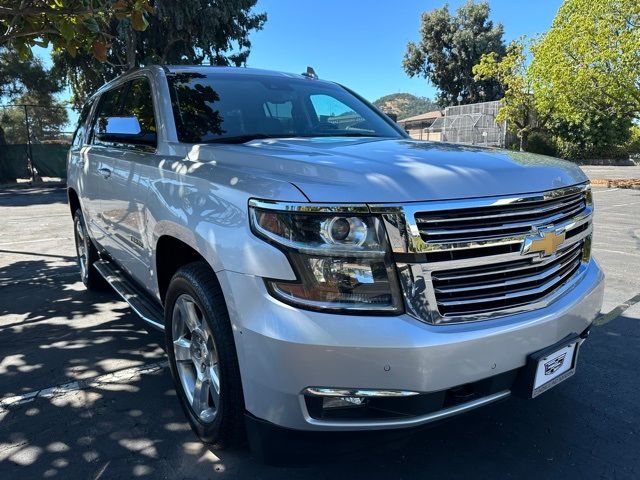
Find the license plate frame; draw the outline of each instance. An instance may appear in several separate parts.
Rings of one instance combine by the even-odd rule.
[[[559,342],[529,355],[526,364],[518,382],[517,394],[526,398],[535,398],[571,377],[575,374],[580,347],[585,338],[577,334],[572,334]],[[543,382],[545,374],[550,378]]]

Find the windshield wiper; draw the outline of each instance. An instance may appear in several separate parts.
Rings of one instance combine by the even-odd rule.
[[[223,137],[219,137],[203,141],[200,143],[217,143],[240,144],[245,143],[254,140],[260,139],[283,138],[288,138],[292,136],[291,134],[274,134],[256,133],[254,134],[250,134],[234,136]]]
[[[259,133],[225,137],[220,137],[209,139],[199,143],[213,143],[236,144],[240,144],[259,139],[268,139],[289,138],[293,139],[302,138],[327,137],[364,137],[385,138],[384,136],[359,132],[339,132],[334,133],[318,133],[299,135],[289,133],[285,134],[271,134]]]
[[[338,133],[328,133],[316,134],[312,136],[319,137],[363,137],[384,138],[390,138],[381,135],[377,135],[372,133],[352,132],[342,132]]]

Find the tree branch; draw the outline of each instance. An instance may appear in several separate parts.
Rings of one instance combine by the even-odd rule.
[[[45,34],[58,34],[59,32],[54,29],[49,28],[33,32],[18,32],[14,34],[11,33],[2,35],[0,37],[0,44],[3,44],[7,42],[16,38],[27,37],[39,37]]]

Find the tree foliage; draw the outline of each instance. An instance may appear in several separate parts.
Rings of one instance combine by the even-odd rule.
[[[67,109],[57,100],[55,95],[63,89],[63,82],[49,70],[45,68],[43,64],[39,59],[32,57],[24,59],[13,49],[0,48],[0,98],[5,103],[16,105],[28,104],[27,111],[31,121],[30,131],[32,140],[36,141],[41,140],[46,136],[47,132],[56,131],[68,121]],[[9,143],[22,143],[26,142],[25,108],[21,106],[10,106],[0,109],[0,144]]]
[[[603,113],[607,115],[627,118],[640,116],[640,2],[636,0],[610,0],[604,1],[582,0],[566,0],[559,10],[550,30],[533,50],[534,58],[531,67],[531,72],[542,108],[555,111],[558,115],[575,124],[583,122],[585,114]]]
[[[392,113],[397,115],[399,120],[431,111],[438,110],[438,104],[428,98],[416,96],[408,93],[394,93],[380,98],[372,103],[386,113]]]
[[[217,65],[241,65],[245,63],[250,51],[251,44],[249,36],[252,31],[261,29],[266,19],[266,14],[251,12],[257,0],[183,0],[179,2],[172,0],[155,0],[155,14],[148,16],[148,26],[143,32],[133,29],[129,19],[112,19],[109,25],[110,47],[106,54],[106,61],[102,63],[89,54],[79,54],[74,57],[67,52],[57,52],[54,57],[55,68],[68,79],[74,95],[73,101],[78,106],[82,104],[88,95],[102,85],[130,68],[152,64],[196,64],[209,63]]]
[[[109,31],[112,19],[128,20],[134,30],[144,31],[147,26],[147,15],[154,12],[149,0],[47,0],[0,0],[0,32],[0,45],[10,46],[24,58],[29,57],[31,47],[36,46],[48,47],[51,43],[56,50],[65,50],[73,57],[79,52],[90,53],[101,61],[106,60],[106,54],[113,38]]]
[[[583,113],[579,122],[556,116],[550,120],[549,131],[553,133],[556,143],[557,155],[569,159],[585,159],[629,157],[626,145],[631,135],[632,120],[627,117],[621,117],[594,110]]]
[[[35,97],[29,94],[16,98],[16,104],[22,104],[27,106],[12,106],[0,108],[0,144],[22,144],[27,143],[27,129],[25,116],[28,115],[29,121],[29,134],[32,143],[40,143],[47,142],[50,136],[56,137],[61,128],[68,123],[69,119],[67,109],[51,96],[45,97],[41,96]]]
[[[501,59],[494,51],[483,55],[477,65],[472,68],[476,80],[480,81],[493,80],[499,83],[504,91],[501,108],[496,118],[498,122],[506,121],[509,129],[517,134],[520,140],[520,149],[525,150],[530,132],[543,127],[547,120],[545,114],[541,114],[537,111],[532,79],[528,71],[526,41],[522,38],[512,41],[508,46],[505,54]]]
[[[39,59],[32,57],[24,59],[14,50],[0,47],[0,99],[4,98],[8,100],[12,100],[28,91],[36,94],[49,95],[59,93],[63,87],[62,79],[44,67],[43,63]]]
[[[505,54],[505,46],[503,40],[503,28],[501,24],[495,24],[489,19],[490,9],[488,3],[475,3],[470,0],[456,11],[456,15],[451,15],[447,6],[421,14],[420,43],[409,42],[402,65],[409,76],[423,76],[439,89],[437,100],[442,107],[456,103],[458,95],[462,96],[462,103],[472,103],[499,99],[502,95],[501,85],[495,79],[475,80],[472,70],[483,55],[494,51],[498,60]]]

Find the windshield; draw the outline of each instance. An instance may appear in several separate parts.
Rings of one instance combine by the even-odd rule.
[[[181,142],[194,143],[241,143],[257,138],[310,137],[329,136],[402,138],[401,134],[384,118],[364,102],[344,88],[334,84],[317,80],[291,77],[240,73],[222,73],[207,75],[196,72],[181,72],[169,75],[172,102],[178,137]]]

